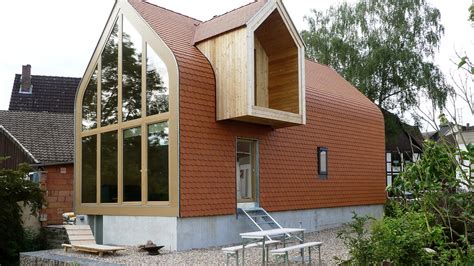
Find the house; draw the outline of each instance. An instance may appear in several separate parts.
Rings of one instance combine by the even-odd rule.
[[[386,156],[387,186],[391,186],[395,177],[404,169],[407,164],[417,161],[423,152],[423,136],[420,130],[417,126],[412,126],[406,123],[402,122],[398,116],[382,108],[381,110],[384,116],[385,126]]]
[[[41,187],[46,191],[46,200],[48,204],[41,212],[40,218],[43,225],[50,224],[62,224],[61,214],[65,212],[72,211],[73,175],[73,114],[48,113],[44,112],[28,112],[6,111],[1,110],[0,113],[0,152],[1,156],[9,156],[10,158],[0,164],[0,167],[7,168],[14,168],[20,163],[27,163],[31,165],[35,172],[32,173],[32,177],[35,181],[40,182]]]
[[[0,163],[0,167],[14,169],[21,163],[30,164],[35,171],[30,174],[33,180],[40,183],[41,187],[46,191],[46,200],[48,204],[40,213],[40,219],[43,225],[52,224],[62,224],[62,213],[73,210],[73,187],[74,121],[73,108],[74,98],[80,78],[31,75],[31,65],[24,65],[22,69],[22,74],[15,75],[11,97],[9,111],[0,111],[0,156],[9,158]]]
[[[9,109],[11,111],[47,112],[58,113],[68,113],[72,114],[74,111],[74,99],[78,85],[81,79],[72,77],[65,77],[38,75],[31,75],[31,70],[32,68],[30,64],[22,66],[22,74],[17,74],[15,75],[13,87],[10,100]]]
[[[378,107],[329,67],[304,59],[304,44],[280,0],[256,1],[204,22],[140,0],[118,0],[113,9],[79,86],[75,104],[75,211],[94,227],[96,240],[105,244],[134,245],[151,240],[175,251],[240,242],[239,232],[258,230],[243,213],[257,207],[267,210],[282,226],[303,227],[311,231],[339,225],[350,220],[353,212],[381,216],[386,197],[384,119]]]

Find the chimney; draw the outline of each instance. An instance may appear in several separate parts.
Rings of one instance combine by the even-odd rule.
[[[31,65],[27,64],[22,66],[22,71],[20,88],[19,92],[22,93],[32,94],[32,88],[33,87],[31,83]]]

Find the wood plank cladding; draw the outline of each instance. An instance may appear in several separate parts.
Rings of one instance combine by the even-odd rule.
[[[217,121],[230,119],[271,126],[275,128],[294,126],[304,124],[305,117],[303,82],[304,78],[303,65],[304,47],[295,41],[279,9],[276,8],[261,17],[261,21],[253,26],[249,24],[198,43],[196,47],[206,56],[213,67],[216,80],[216,117]]]
[[[217,120],[224,120],[242,116],[247,114],[247,43],[246,34],[247,32],[245,28],[241,28],[208,40],[197,45],[198,49],[207,57],[214,69],[216,81],[216,98],[217,104],[216,109]]]
[[[277,10],[275,10],[270,15],[255,32],[255,38],[260,43],[268,58],[268,96],[269,108],[299,114],[298,55],[298,49],[290,34],[285,24]],[[259,104],[256,104],[260,106],[267,107]]]
[[[255,105],[263,107],[269,107],[268,82],[269,81],[268,72],[268,57],[264,49],[257,38],[255,38],[254,47],[254,51],[255,57],[254,57],[255,79],[254,77],[255,83]]]

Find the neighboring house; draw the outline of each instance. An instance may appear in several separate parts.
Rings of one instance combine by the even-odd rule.
[[[73,114],[64,114],[28,112],[0,111],[0,139],[3,143],[0,146],[0,154],[11,156],[0,167],[13,168],[19,163],[28,163],[37,171],[38,176],[33,178],[39,181],[42,187],[46,192],[46,198],[48,205],[42,212],[42,221],[48,224],[62,224],[61,213],[72,210],[73,158]]]
[[[93,224],[96,239],[105,244],[136,245],[150,240],[175,250],[206,247],[240,242],[239,232],[257,230],[243,213],[259,207],[265,208],[282,226],[303,227],[310,231],[336,226],[349,221],[353,212],[381,216],[386,196],[384,122],[382,113],[371,101],[329,67],[304,59],[304,45],[281,0],[257,1],[204,22],[140,0],[118,0],[115,5],[79,87],[75,108],[75,211]]]
[[[77,88],[81,79],[79,78],[36,75],[31,75],[31,65],[24,65],[22,68],[22,74],[16,74],[11,95],[9,107],[10,111],[50,112],[57,113],[74,113],[74,100]]]
[[[26,163],[31,165],[35,172],[31,173],[31,178],[39,183],[46,192],[47,207],[41,211],[40,219],[44,225],[49,224],[62,224],[62,213],[72,211],[73,207],[72,199],[73,195],[73,156],[74,152],[73,109],[74,96],[80,79],[76,78],[44,76],[31,75],[31,66],[27,65],[23,67],[22,75],[16,75],[13,87],[9,111],[0,111],[0,156],[10,157],[1,163],[0,167],[15,169],[19,163]]]
[[[414,162],[418,160],[423,152],[423,136],[420,130],[417,126],[412,126],[402,122],[398,116],[389,112],[388,110],[381,109],[384,116],[385,126],[386,157],[387,181],[387,186],[391,186],[394,178],[403,170],[407,163]]]

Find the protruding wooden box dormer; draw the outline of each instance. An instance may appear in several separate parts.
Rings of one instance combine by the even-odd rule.
[[[281,0],[269,0],[264,2],[255,2],[243,8],[251,9],[253,5],[261,5],[249,19],[241,25],[232,20],[234,16],[243,16],[236,12],[251,13],[251,10],[236,10],[223,16],[222,21],[215,22],[211,21],[201,24],[198,29],[198,38],[196,45],[210,61],[214,69],[216,80],[216,103],[217,120],[225,120],[230,119],[268,125],[277,128],[305,124],[304,62],[304,45],[284,7]],[[211,24],[219,24],[224,32],[213,32],[216,34],[206,38],[205,33],[210,32],[210,28],[217,26]],[[222,22],[230,24],[222,26]]]

